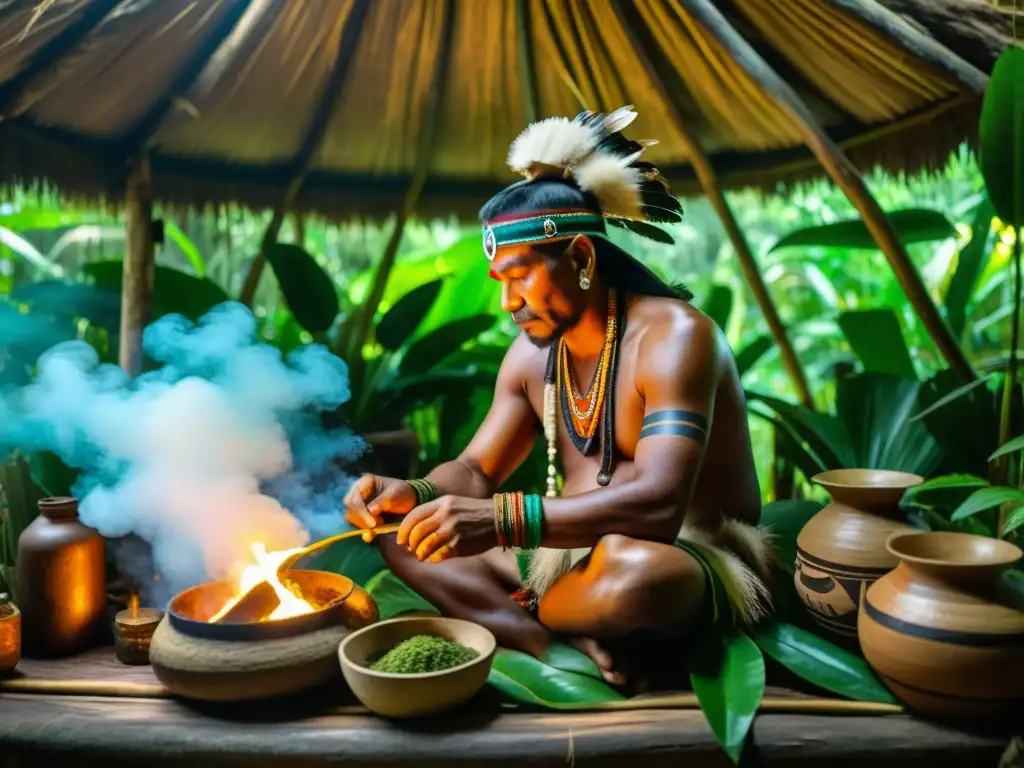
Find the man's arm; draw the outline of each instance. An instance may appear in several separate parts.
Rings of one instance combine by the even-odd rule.
[[[720,376],[719,334],[713,321],[697,313],[680,313],[669,323],[653,326],[645,332],[638,351],[637,388],[645,403],[645,416],[634,458],[635,474],[628,480],[576,496],[544,500],[545,530],[542,546],[554,548],[593,547],[603,535],[616,533],[640,539],[670,542],[676,537],[693,493],[711,426],[715,394]]]
[[[473,438],[457,459],[437,466],[426,477],[436,485],[440,495],[455,495],[472,498],[488,498],[514,472],[530,453],[539,432],[539,423],[526,394],[524,372],[529,361],[525,358],[531,351],[522,338],[517,338],[506,354],[498,373],[492,405]]]

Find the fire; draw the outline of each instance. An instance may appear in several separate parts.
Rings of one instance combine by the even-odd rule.
[[[250,546],[256,562],[248,566],[241,572],[235,594],[209,621],[216,622],[256,586],[265,581],[269,583],[280,601],[278,607],[268,616],[267,620],[284,619],[303,614],[313,613],[316,609],[306,601],[286,587],[277,577],[277,568],[283,560],[292,554],[298,552],[300,548],[267,552],[265,545],[257,541]]]

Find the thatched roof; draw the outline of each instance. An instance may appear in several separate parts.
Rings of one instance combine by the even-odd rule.
[[[533,118],[634,104],[639,111],[632,135],[661,141],[649,151],[681,194],[696,191],[678,126],[685,121],[726,186],[765,185],[820,173],[791,119],[765,96],[693,9],[702,4],[719,13],[798,94],[859,167],[914,171],[938,165],[975,129],[986,74],[1009,37],[1010,16],[978,0],[599,0],[0,0],[0,183],[44,179],[71,194],[115,198],[121,194],[130,156],[150,153],[156,199],[183,204],[238,202],[253,206],[276,205],[293,179],[308,170],[293,208],[333,215],[389,213],[400,207],[408,187],[423,182],[419,213],[473,212],[490,192],[514,179],[504,163],[508,143]]]

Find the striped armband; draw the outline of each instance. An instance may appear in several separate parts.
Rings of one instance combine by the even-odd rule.
[[[639,435],[640,439],[658,435],[673,435],[689,438],[703,445],[706,439],[707,420],[703,415],[684,410],[663,410],[648,414],[645,418]]]

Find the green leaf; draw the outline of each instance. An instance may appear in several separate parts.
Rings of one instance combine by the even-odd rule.
[[[302,567],[336,573],[348,577],[365,589],[370,580],[388,569],[378,548],[373,546],[368,546],[358,537],[338,542],[320,553],[303,562]]]
[[[373,597],[378,606],[381,620],[392,618],[409,612],[425,612],[435,614],[440,613],[437,609],[389,570],[385,569],[372,578],[364,585],[364,589]]]
[[[960,520],[991,508],[1014,502],[1018,505],[1024,505],[1024,493],[1016,489],[1003,486],[993,486],[980,489],[969,496],[952,514],[950,520],[955,521]]]
[[[844,312],[839,315],[837,322],[851,347],[867,371],[875,371],[913,379],[917,377],[896,312],[891,308],[882,308]]]
[[[80,474],[80,470],[69,467],[55,454],[49,451],[40,451],[30,454],[27,459],[33,482],[50,497],[68,497],[73,496],[72,489]]]
[[[811,411],[806,408],[758,392],[747,391],[748,400],[760,403],[770,408],[791,430],[795,438],[805,442],[821,466],[831,469],[853,466],[854,457],[850,441],[843,424],[833,415]]]
[[[221,287],[209,279],[201,278],[167,267],[157,266],[155,272],[153,303],[154,319],[170,314],[180,314],[195,322],[215,306],[230,299]],[[96,285],[121,293],[124,264],[119,260],[107,260],[87,264],[82,267],[82,272],[93,279]]]
[[[924,383],[919,391],[919,406],[922,410],[911,421],[922,421],[948,456],[942,470],[987,477],[989,469],[987,459],[999,446],[999,418],[1000,396],[984,384],[991,380],[992,376],[971,385],[961,386],[955,372],[944,369]]]
[[[1001,457],[1024,450],[1024,434],[1008,441],[1003,445],[989,457],[989,462]]]
[[[812,246],[869,249],[876,250],[878,246],[862,219],[856,218],[823,225],[813,226],[790,232],[773,245],[769,252],[774,252],[783,248]],[[955,228],[942,212],[925,209],[908,209],[885,213],[901,242],[907,244],[944,240],[957,234]]]
[[[434,304],[444,283],[444,279],[438,279],[419,286],[400,298],[378,323],[375,330],[376,340],[385,350],[397,351],[414,333]]]
[[[744,633],[735,632],[724,638],[722,663],[716,674],[711,670],[691,671],[691,683],[707,721],[720,744],[734,762],[738,763],[755,715],[763,697],[765,685],[765,664],[760,648]]]
[[[13,566],[16,561],[18,541],[22,532],[38,516],[38,502],[44,495],[33,481],[27,462],[20,455],[0,466],[0,488],[3,488],[6,505],[6,514],[3,522],[5,551],[0,553],[0,561]]]
[[[1003,529],[1001,533],[1003,537],[1007,536],[1023,526],[1024,526],[1024,507],[1018,507],[1011,512],[1006,518]]]
[[[570,645],[561,641],[552,641],[548,648],[545,656],[542,660],[547,665],[563,671],[585,675],[604,682],[603,677],[595,662],[587,655]]]
[[[338,296],[333,282],[330,277],[309,253],[299,246],[288,243],[275,243],[265,250],[264,257],[272,268],[285,299],[297,322],[307,331],[313,334],[325,332],[331,327],[338,312]]]
[[[769,529],[772,533],[777,554],[777,566],[790,575],[794,574],[797,547],[796,543],[799,533],[809,520],[823,508],[822,504],[816,501],[800,499],[787,499],[766,504],[762,510],[760,524]]]
[[[956,338],[961,338],[965,328],[967,308],[973,295],[981,270],[983,259],[989,251],[988,246],[991,238],[992,222],[995,212],[990,199],[986,195],[976,210],[972,226],[971,240],[960,249],[957,258],[957,265],[946,292],[944,303],[949,324]]]
[[[492,327],[496,321],[496,317],[489,315],[479,315],[454,321],[434,330],[420,338],[408,347],[399,366],[399,371],[402,376],[410,376],[423,373]]]
[[[993,68],[982,104],[979,128],[979,153],[980,169],[993,205],[999,218],[1017,228],[1024,226],[1024,49],[1011,43],[1002,51]]]
[[[756,338],[745,347],[737,353],[735,358],[736,362],[737,371],[740,377],[744,376],[759,360],[773,348],[774,344],[774,340],[768,335],[764,335]]]
[[[727,328],[734,302],[734,293],[730,286],[714,284],[707,298],[700,309],[718,325],[724,332]]]
[[[851,442],[855,464],[848,465],[859,468],[896,470],[915,473],[927,477],[939,466],[944,454],[941,447],[923,424],[912,419],[918,409],[921,384],[917,381],[875,372],[867,372],[858,375],[843,377],[836,383],[836,411]]]
[[[908,490],[906,498],[910,499],[931,491],[956,488],[984,487],[989,485],[987,480],[968,474],[949,474],[928,480],[923,483]]]
[[[59,265],[54,264],[41,253],[27,240],[20,235],[0,225],[0,245],[5,246],[17,255],[40,270],[45,274],[51,277],[59,277],[64,273]]]
[[[865,660],[812,633],[790,624],[779,622],[765,622],[757,627],[754,635],[758,645],[771,658],[802,679],[830,692],[858,701],[893,704],[897,701],[882,684]]]
[[[164,230],[166,235],[181,251],[199,277],[204,277],[206,273],[206,264],[198,248],[192,240],[172,221],[164,219]]]
[[[11,292],[10,299],[15,302],[29,306],[33,311],[61,318],[83,318],[94,324],[113,331],[119,330],[121,298],[120,293],[112,290],[82,283],[74,283],[57,280],[44,280],[27,284]]]
[[[1001,581],[1001,585],[1011,605],[1024,612],[1024,571],[1015,568],[1011,568],[1003,572]]]
[[[489,683],[513,700],[555,709],[570,709],[584,705],[626,700],[623,696],[604,682],[589,675],[556,668],[522,652],[501,648],[496,653],[489,679]]]

